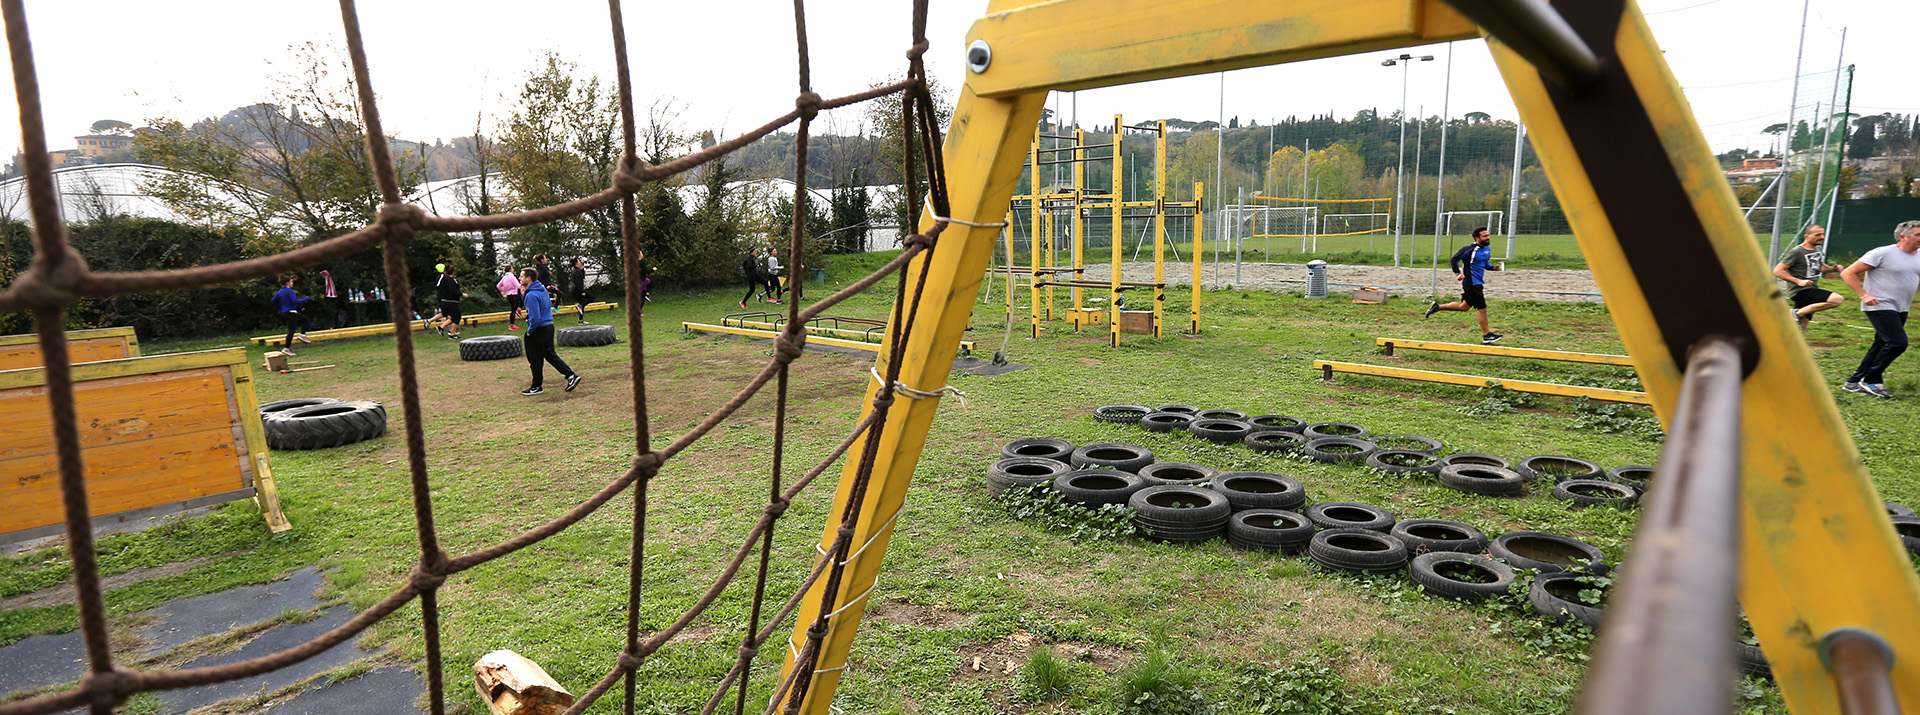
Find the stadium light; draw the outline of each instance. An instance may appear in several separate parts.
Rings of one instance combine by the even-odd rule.
[[[1402,111],[1400,117],[1399,160],[1396,176],[1396,195],[1394,203],[1395,225],[1394,264],[1397,268],[1400,264],[1400,253],[1405,220],[1405,214],[1403,206],[1404,196],[1404,153],[1408,80],[1409,68],[1416,59],[1421,62],[1434,61],[1434,57],[1430,55],[1414,56],[1407,53],[1394,58],[1383,60],[1381,65],[1387,67],[1399,65],[1403,70],[1403,92]]]

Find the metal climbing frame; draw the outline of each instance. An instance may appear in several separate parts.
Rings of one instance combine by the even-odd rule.
[[[1111,345],[1119,346],[1122,329],[1121,295],[1128,291],[1152,289],[1150,313],[1152,336],[1162,338],[1166,297],[1165,253],[1167,245],[1166,218],[1187,216],[1192,218],[1191,260],[1193,267],[1188,334],[1198,335],[1201,298],[1200,263],[1203,217],[1200,206],[1205,186],[1196,182],[1192,202],[1166,202],[1167,137],[1165,120],[1146,125],[1126,126],[1121,115],[1115,115],[1113,141],[1105,144],[1086,144],[1084,131],[1075,129],[1072,135],[1043,135],[1036,132],[1028,148],[1026,166],[1031,167],[1029,194],[1010,196],[1006,222],[1010,229],[1015,223],[1014,209],[1026,209],[1032,225],[1028,266],[1016,265],[1010,233],[1007,242],[1007,265],[991,268],[991,272],[1026,278],[1030,304],[1030,337],[1039,337],[1042,321],[1054,319],[1055,287],[1069,288],[1072,307],[1067,316],[1076,331],[1087,325],[1108,324]],[[1125,129],[1155,132],[1155,177],[1152,200],[1125,201],[1122,146]],[[1154,250],[1154,278],[1146,283],[1122,280],[1123,227],[1125,219],[1151,219]],[[1092,212],[1105,209],[1111,222],[1111,274],[1107,283],[1085,279],[1085,222]],[[1073,164],[1073,186],[1063,191],[1041,191],[1038,167],[1056,164]],[[1088,161],[1112,161],[1111,191],[1097,194],[1086,186],[1085,167]],[[1055,211],[1069,211],[1070,265],[1058,265],[1053,239],[1057,231]],[[1104,289],[1109,293],[1105,310],[1087,307],[1083,290]],[[1073,143],[1065,147],[1040,148],[1041,138],[1071,139]],[[1071,159],[1043,159],[1050,153],[1071,151]],[[1014,309],[1013,290],[1009,287],[1005,298],[1009,315]],[[1109,156],[1088,156],[1088,149],[1110,148]],[[1144,210],[1148,213],[1125,214],[1126,209]]]
[[[1528,0],[1371,0],[1247,3],[1222,0],[1054,0],[1027,6],[996,0],[969,32],[968,67],[945,150],[954,219],[925,270],[915,263],[909,278],[926,277],[898,380],[921,394],[941,388],[992,255],[1000,219],[1007,214],[1048,90],[1074,90],[1477,37],[1483,30],[1659,417],[1672,433],[1635,547],[1624,569],[1580,705],[1581,713],[1704,713],[1730,710],[1735,587],[1791,710],[1804,714],[1920,711],[1920,588],[1806,344],[1781,310],[1763,257],[1638,7],[1628,0],[1547,3]],[[873,482],[866,492],[843,579],[804,712],[825,714],[939,400],[909,400],[889,413]],[[847,472],[835,508],[845,507],[853,480]],[[1628,228],[1649,223],[1663,226],[1657,236]]]

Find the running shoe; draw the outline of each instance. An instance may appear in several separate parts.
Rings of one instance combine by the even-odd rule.
[[[305,333],[301,333],[296,335],[296,339],[304,343],[311,344],[312,342]]]
[[[1483,335],[1482,343],[1489,345],[1496,343],[1504,337],[1502,334],[1494,333],[1488,333]]]
[[[1428,306],[1422,318],[1429,318],[1435,313],[1439,312],[1439,304],[1435,301],[1429,301]]]
[[[531,387],[521,391],[520,394],[524,396],[534,396],[542,394],[544,391],[542,387],[536,386],[535,387]]]
[[[577,373],[566,377],[566,386],[565,391],[570,392],[574,390],[582,380],[581,376]]]
[[[520,330],[520,327],[516,325],[509,325],[509,330]]]
[[[748,309],[748,307],[744,299],[739,304],[740,309],[744,311]]]
[[[1870,391],[1859,382],[1853,381],[1843,382],[1842,389],[1847,392],[1867,394],[1871,394]]]
[[[1886,389],[1882,383],[1863,383],[1862,387],[1865,393],[1884,398],[1890,398],[1894,396]]]
[[[288,356],[295,356],[295,353],[289,348],[283,347],[280,351],[283,355]]]

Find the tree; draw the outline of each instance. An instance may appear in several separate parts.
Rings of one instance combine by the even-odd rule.
[[[1876,130],[1876,125],[1879,121],[1879,117],[1862,117],[1857,120],[1857,126],[1850,139],[1847,154],[1847,158],[1859,160],[1875,156],[1878,152],[1878,140]]]
[[[133,127],[130,123],[112,119],[104,119],[94,122],[89,129],[90,133],[98,134],[126,135]]]
[[[1491,116],[1484,112],[1473,111],[1465,113],[1463,117],[1466,121],[1472,124],[1484,124],[1491,121]]]
[[[874,179],[881,184],[899,185],[903,183],[904,162],[908,149],[902,115],[904,93],[896,92],[865,102],[864,119],[878,139],[878,164]],[[885,197],[880,208],[881,221],[900,227],[904,237],[913,227],[906,226],[908,213],[905,203],[908,192],[904,190]],[[945,128],[951,124],[953,107],[945,89],[937,79],[930,75],[926,79],[934,105],[931,109],[935,126]],[[917,137],[911,148],[920,177],[914,192],[924,199],[926,190],[925,177],[929,164]],[[878,86],[898,81],[900,77],[891,77],[873,86]]]
[[[496,158],[501,182],[514,197],[512,209],[521,211],[547,207],[587,197],[608,187],[617,159],[617,97],[604,90],[599,77],[577,78],[578,66],[549,51],[529,74],[498,141]],[[514,263],[531,264],[534,254],[546,254],[553,263],[563,264],[568,257],[584,257],[617,282],[624,280],[620,252],[619,210],[617,205],[565,219],[512,229]]]

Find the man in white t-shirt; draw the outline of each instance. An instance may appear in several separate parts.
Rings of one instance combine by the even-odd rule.
[[[1885,397],[1893,396],[1884,388],[1884,370],[1907,349],[1908,341],[1905,326],[1913,298],[1920,289],[1920,232],[1920,221],[1905,221],[1895,228],[1896,243],[1871,250],[1841,272],[1841,277],[1861,298],[1861,310],[1875,329],[1875,339],[1859,366],[1843,385],[1843,390]]]

